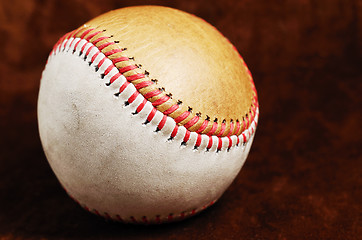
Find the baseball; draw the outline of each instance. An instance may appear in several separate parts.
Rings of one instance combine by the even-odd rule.
[[[139,6],[115,10],[96,17],[75,30],[64,35],[55,45],[50,54],[42,75],[38,99],[38,122],[41,142],[48,161],[60,183],[69,195],[84,208],[91,212],[109,219],[133,223],[159,223],[180,220],[194,215],[210,206],[218,200],[238,174],[248,155],[257,125],[259,110],[256,90],[249,70],[241,57],[232,44],[213,27],[198,17],[171,8],[155,6]]]

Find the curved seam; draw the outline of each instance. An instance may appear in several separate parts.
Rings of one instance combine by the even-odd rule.
[[[74,31],[67,34],[62,38],[58,42],[51,53],[55,55],[57,51],[65,50],[67,44],[69,48],[67,51],[71,49],[73,54],[80,48],[78,56],[83,56],[84,61],[90,57],[89,66],[90,66],[94,63],[95,59],[100,56],[101,60],[94,66],[97,73],[102,66],[107,58],[113,63],[100,73],[102,79],[107,75],[114,74],[110,77],[110,81],[107,86],[111,85],[115,81],[121,76],[124,76],[111,60],[96,46],[91,42],[83,38],[74,38],[75,33]],[[248,141],[250,137],[254,132],[257,125],[258,113],[258,106],[253,111],[254,118],[251,122],[247,113],[246,120],[241,121],[245,127],[249,125],[239,136],[234,135],[222,137],[222,131],[225,131],[225,122],[222,123],[220,133],[216,136],[212,134],[217,131],[218,125],[215,121],[207,134],[202,134],[200,131],[192,132],[197,134],[196,138],[199,139],[198,135],[205,135],[209,136],[209,142],[204,150],[209,151],[214,144],[213,142],[217,143],[216,152],[219,152],[223,149],[229,151],[234,146],[239,146],[240,141],[244,144]],[[182,145],[186,145],[190,139],[190,132],[186,127],[177,125],[191,114],[188,110],[180,115],[175,119],[170,117],[167,119],[171,119],[176,123],[169,140],[173,140],[177,134],[181,134],[177,127],[184,127],[186,131],[181,131],[186,133],[181,144]],[[154,107],[154,102],[152,103],[153,107],[152,111],[148,115],[145,124],[149,123],[153,118],[156,112],[159,112],[166,116],[168,116]],[[130,97],[126,103],[127,105],[133,102],[138,95],[144,97],[146,101],[151,102],[141,94],[136,87],[135,93]],[[129,84],[133,81],[126,77],[127,81],[123,84],[115,95],[115,96],[119,96]],[[142,103],[137,108],[134,114],[138,114],[142,109],[145,104],[143,100]],[[200,142],[196,141],[193,146],[195,150],[199,150]],[[164,123],[157,125],[157,131],[161,131],[163,129]],[[235,129],[238,131],[242,128],[237,120]],[[91,45],[86,52],[84,52],[86,43]],[[96,53],[91,56],[91,50],[96,49]],[[79,46],[81,40],[85,40],[84,45]],[[111,73],[113,69],[117,70],[115,74]],[[214,142],[211,137],[217,138]],[[231,137],[237,138],[235,142]]]

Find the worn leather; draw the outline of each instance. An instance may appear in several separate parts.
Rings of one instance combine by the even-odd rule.
[[[145,3],[140,1],[119,0],[37,1],[0,1],[0,51],[1,55],[0,68],[0,238],[5,239],[170,239],[332,239],[359,240],[362,235],[361,224],[361,171],[362,167],[361,150],[360,103],[362,88],[361,59],[362,23],[361,4],[353,0],[285,1],[244,1],[234,0],[212,1],[206,0],[146,1],[153,4],[162,4],[189,12],[205,19],[226,35],[242,54],[253,74],[259,97],[261,108],[260,122],[248,159],[239,175],[217,203],[193,218],[177,223],[151,227],[142,227],[110,222],[87,212],[69,198],[54,175],[44,155],[38,133],[36,109],[40,78],[49,53],[56,42],[61,36],[100,14],[116,8]]]
[[[142,223],[145,216],[148,222],[156,223],[156,216],[167,223],[170,213],[176,221],[184,214],[182,218],[191,216],[193,211],[198,212],[205,208],[212,202],[216,202],[238,174],[248,155],[253,139],[253,134],[245,144],[234,146],[229,150],[225,147],[218,152],[216,140],[209,151],[206,147],[209,138],[205,135],[199,148],[194,150],[195,133],[186,144],[182,144],[186,129],[180,127],[174,140],[168,140],[176,124],[172,118],[168,118],[162,131],[154,132],[164,114],[158,111],[150,123],[144,124],[153,107],[149,101],[140,113],[133,114],[144,98],[140,94],[130,106],[123,105],[137,89],[131,84],[117,97],[113,96],[127,80],[122,76],[108,87],[109,77],[101,78],[101,72],[113,63],[108,58],[99,70],[94,70],[101,58],[96,58],[92,65],[79,54],[82,43],[87,41],[83,40],[77,49],[56,50],[50,57],[42,76],[38,104],[38,118],[40,135],[45,154],[55,174],[69,195],[86,208],[103,216],[108,216],[114,219],[120,218],[127,222],[136,221]],[[93,49],[92,54],[99,50]]]
[[[183,125],[189,121],[196,113],[200,114],[201,118],[192,130],[197,130],[208,116],[210,120],[208,127],[204,132],[206,133],[210,130],[215,119],[219,124],[215,136],[220,132],[222,120],[227,124],[226,130],[223,136],[228,135],[230,128],[230,121],[242,121],[252,108],[255,94],[252,81],[244,62],[237,51],[227,39],[213,27],[200,18],[175,9],[152,6],[132,7],[111,11],[87,22],[83,27],[99,30],[104,30],[108,36],[113,36],[111,40],[120,42],[104,50],[108,51],[114,48],[127,48],[125,54],[129,57],[134,57],[136,64],[142,65],[142,70],[138,69],[134,70],[139,72],[148,71],[150,79],[157,79],[157,85],[150,88],[146,92],[159,88],[163,88],[166,94],[172,93],[171,104],[176,104],[179,99],[182,103],[181,108],[169,115],[174,118],[191,108],[193,114],[179,124]],[[165,111],[170,103],[157,107],[161,111]],[[85,31],[81,31],[76,36],[80,36]]]

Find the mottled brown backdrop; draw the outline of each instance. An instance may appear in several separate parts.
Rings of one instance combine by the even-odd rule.
[[[0,206],[0,239],[233,239],[361,239],[362,231],[362,170],[361,144],[362,44],[362,2],[358,0],[295,0],[255,1],[251,0],[195,1],[114,1],[108,0],[42,1],[0,0]],[[89,19],[111,9],[140,4],[153,4],[169,6],[183,10],[203,18],[218,28],[239,50],[253,73],[260,100],[260,120],[254,143],[248,159],[241,172],[231,186],[214,206],[194,218],[178,223],[152,227],[131,226],[106,221],[83,210],[67,196],[52,173],[43,153],[38,134],[36,114],[36,104],[41,73],[52,46],[63,34],[78,27]]]

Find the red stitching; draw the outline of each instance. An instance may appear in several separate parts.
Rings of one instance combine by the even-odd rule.
[[[145,77],[145,75],[141,73],[137,74],[135,74],[125,78],[129,81],[132,81],[140,79]]]
[[[98,68],[99,68],[103,65],[104,61],[108,58],[107,57],[103,57],[105,58],[102,58],[98,64]]]
[[[212,147],[213,141],[212,136],[207,136],[209,137],[208,146],[207,144],[207,149],[210,149]]]
[[[174,138],[176,135],[178,131],[178,125],[175,125],[175,126],[171,134],[171,138]]]
[[[88,48],[87,53],[86,51],[85,56],[88,56],[90,52],[94,47],[94,45],[92,45],[92,46]]]
[[[90,39],[97,35],[101,33],[101,31],[97,31],[91,34],[86,38],[85,39],[85,40],[90,41]],[[95,29],[90,29],[93,30]]]
[[[226,124],[224,122],[221,124],[221,128],[219,134],[218,133],[217,137],[221,137],[223,134],[226,128]]]
[[[80,51],[80,53],[83,53],[85,48],[87,45],[88,44],[84,43]]]
[[[109,51],[105,53],[104,52],[105,56],[107,56],[108,57],[116,53],[119,53],[123,51],[120,49],[113,49]]]
[[[126,66],[118,69],[121,74],[122,72],[122,74],[129,71],[137,68],[137,66],[133,65],[128,65],[130,66]]]
[[[186,123],[184,125],[185,128],[188,129],[194,125],[198,122],[199,118],[196,114],[193,118]]]
[[[232,140],[228,135],[227,137],[229,141],[228,149],[230,149],[232,146]]]
[[[79,39],[76,43],[74,47],[74,52],[76,50],[78,46],[82,39]]]
[[[228,137],[230,137],[232,135],[234,128],[234,123],[232,120],[230,123],[230,130],[227,136]]]
[[[100,37],[97,39],[91,42],[94,44],[95,45],[99,42],[103,40],[110,38],[106,36],[101,36],[103,37]]]
[[[127,103],[132,103],[137,97],[139,94],[139,92],[135,91],[129,98],[127,101],[129,102]]]
[[[178,109],[179,107],[179,105],[175,104],[177,105],[172,105],[170,108],[163,112],[165,115],[168,115],[172,113]]]
[[[255,131],[256,121],[258,114],[258,104],[255,86],[251,78],[251,86],[254,92],[252,104],[248,113],[242,118],[243,126],[242,128],[240,121],[236,120],[236,125],[231,119],[229,129],[227,133],[228,141],[228,150],[232,145],[231,135],[238,135],[241,129],[244,144]],[[87,29],[81,33],[80,38],[73,37],[84,29],[79,29],[64,35],[53,48],[54,53],[58,47],[63,46],[63,49],[67,48],[71,48],[75,51],[82,39],[89,41],[97,35],[103,33],[100,31],[91,32],[95,29]],[[210,130],[205,133],[209,136],[209,140],[207,150],[211,148],[213,141],[211,137],[213,135],[217,132],[218,142],[217,150],[222,150],[222,142],[221,138],[225,133],[227,124],[223,120],[220,126],[220,130],[216,131],[219,129],[217,121],[214,121]],[[137,106],[136,113],[142,111],[148,99],[161,95],[163,92],[159,90],[154,90],[143,94],[144,100]],[[118,69],[117,73],[111,75],[110,81],[107,85],[111,84],[119,78],[124,73],[139,67],[135,64],[131,64]],[[121,94],[128,85],[128,83],[146,77],[147,71],[144,73],[137,73],[126,77],[127,81],[120,87],[119,91],[116,95]],[[197,124],[200,119],[198,115],[194,115],[190,120],[183,124],[186,129],[186,133],[184,139],[185,144],[189,139],[189,134],[188,129]],[[194,146],[196,149],[201,143],[201,137],[200,133],[206,130],[210,122],[209,120],[204,120],[200,126],[195,131],[198,133],[196,142]],[[101,44],[91,58],[90,64],[93,63],[103,49],[116,43],[117,42],[108,42]],[[117,48],[103,53],[106,55],[97,63],[98,70],[104,63],[107,57],[123,51]],[[179,104],[172,104],[168,109],[164,110],[162,120],[163,124],[159,124],[162,129],[166,116],[174,112],[179,108]],[[110,38],[106,36],[101,36],[92,41],[92,45],[87,50],[85,54],[84,59],[88,56],[97,43]],[[163,95],[152,102],[152,106],[158,106],[166,102],[171,98],[167,95]],[[155,83],[148,80],[144,80],[134,85],[137,90],[153,85]],[[173,119],[177,124],[189,117],[191,113],[190,111],[185,111]],[[114,64],[129,60],[131,59],[125,56],[121,56],[110,60]],[[111,72],[115,65],[109,65],[101,75],[103,77]],[[147,121],[151,121],[158,109],[153,108],[147,117]],[[132,103],[139,94],[138,90],[137,93],[133,93],[128,99],[128,103]],[[171,135],[171,139],[175,137],[179,127],[176,125]],[[84,43],[80,51],[80,56],[85,49],[88,43]],[[238,146],[240,139],[238,136],[236,146]],[[72,48],[73,41],[77,41],[73,47]],[[249,133],[249,137],[246,137],[245,133]],[[243,65],[247,68],[245,61]]]
[[[236,125],[236,129],[235,133],[236,135],[239,131],[241,126],[239,121],[237,119]]]
[[[207,208],[212,206],[216,201],[217,200],[214,200],[209,203],[205,205],[199,206],[201,207],[197,208],[192,209],[188,214],[186,211],[182,211],[178,214],[170,213],[166,216],[164,220],[161,219],[161,215],[159,214],[155,215],[154,218],[146,217],[148,216],[142,216],[138,221],[134,216],[130,216],[127,218],[122,218],[119,214],[115,214],[113,218],[109,213],[105,212],[103,212],[103,214],[96,209],[94,209],[90,210],[88,206],[80,204],[80,203],[76,201],[81,207],[87,211],[92,213],[100,217],[103,217],[108,220],[118,221],[124,223],[131,222],[137,224],[141,223],[142,224],[148,224],[155,223],[159,224],[163,222],[172,222],[176,220],[181,220],[188,216],[189,217],[190,217],[201,211],[205,210]],[[69,193],[68,194],[72,199],[74,199]]]
[[[246,143],[246,137],[244,133],[242,133],[243,141],[243,143]]]
[[[200,134],[197,134],[197,139],[195,144],[195,148],[198,148],[201,144],[202,138]]]
[[[196,132],[196,133],[200,133],[205,130],[208,125],[209,121],[208,120],[204,120],[203,124],[201,126]]]
[[[145,82],[141,82],[135,85],[135,87],[138,91],[139,90],[145,87],[152,85],[154,83],[151,81],[143,81]]]
[[[164,114],[163,117],[157,127],[158,130],[162,130],[166,122],[167,118],[166,114],[165,116]]]
[[[92,56],[91,61],[92,62],[94,62],[96,58],[99,54],[101,52],[97,52]]]
[[[155,115],[157,111],[156,108],[152,108],[151,112],[150,113],[147,118],[147,121],[150,122],[151,122]]]
[[[120,58],[116,58],[112,60],[113,64],[115,64],[123,61],[127,61],[130,59],[127,57],[118,57]]]
[[[144,99],[141,104],[137,107],[136,111],[137,113],[141,112],[147,102],[147,101],[148,100]]]
[[[169,97],[165,95],[166,96],[163,96],[152,103],[153,106],[158,106],[164,103],[170,99],[170,97]]]
[[[110,80],[110,84],[111,84],[117,79],[121,76],[122,76],[121,73],[117,72],[116,74],[112,76]]]
[[[114,44],[114,42],[108,42],[104,43],[99,46],[98,47],[99,50],[101,51],[105,48],[109,46]]]
[[[191,133],[189,132],[191,131],[186,130],[185,137],[184,135],[183,143],[185,143],[186,144],[190,138]]]
[[[83,34],[79,37],[82,39],[90,32],[95,29],[93,28],[89,28],[91,29],[88,29],[82,33]]]
[[[62,37],[61,39],[71,38],[81,32],[80,37],[86,39],[84,40],[90,41],[91,39],[105,31],[98,31],[92,32],[94,28],[80,28]],[[250,126],[251,122],[255,116],[255,108],[258,106],[256,89],[252,79],[251,72],[250,77],[251,87],[254,93],[253,96],[253,100],[251,106],[251,110],[250,114],[253,113],[252,116],[246,117],[247,123],[244,116],[243,123],[243,131],[247,129]],[[145,78],[145,74],[137,73],[125,78],[129,81],[133,81],[138,79]],[[206,130],[208,122],[204,121],[195,131],[199,133]],[[122,52],[122,49],[116,48],[104,53],[107,57],[115,53]],[[175,111],[178,107],[175,103],[168,109],[163,112],[167,115]],[[116,41],[112,42],[107,42],[100,45],[97,49],[102,50],[111,45],[116,43]],[[107,36],[101,36],[91,42],[95,45],[98,44],[100,41],[105,40],[110,38]],[[114,64],[122,61],[127,61],[130,59],[124,56],[120,57],[112,60]],[[214,122],[210,130],[207,134],[210,135],[214,135],[219,128],[220,127],[216,126],[216,131]],[[223,129],[222,125],[221,128],[218,132],[217,136],[222,137],[227,129]],[[233,133],[232,125],[230,122],[230,128],[228,131],[228,136]],[[242,61],[246,71],[250,72],[246,65],[244,61]],[[160,97],[166,102],[171,98],[164,97]],[[157,106],[160,105],[161,99],[153,105]],[[96,56],[93,56],[92,61],[93,62]],[[239,132],[235,130],[235,134],[239,134]],[[71,45],[75,38],[73,38],[70,44]],[[62,43],[59,40],[57,44]],[[129,66],[134,66],[134,63]],[[217,121],[215,125],[218,125]]]
[[[132,216],[130,216],[130,218],[133,223],[137,223],[136,219]]]
[[[156,90],[149,92],[145,94],[144,95],[145,98],[148,99],[155,96],[159,95],[161,92],[160,90]]]
[[[147,217],[145,216],[144,216],[142,218],[143,223],[147,223],[146,224],[148,223]]]
[[[119,91],[119,93],[122,93],[126,87],[131,83],[127,82],[124,82],[120,88]]]
[[[211,130],[206,134],[210,136],[214,134],[214,133],[217,129],[217,124],[218,123],[214,122],[212,127]]]
[[[121,216],[117,214],[116,216],[116,220],[121,221],[119,222],[124,222],[124,220],[120,217]]]
[[[218,138],[218,143],[217,150],[220,151],[222,147],[222,139],[220,138]]]
[[[190,115],[190,112],[188,111],[186,111],[184,112],[176,118],[174,119],[176,123],[179,123],[185,119]]]
[[[109,65],[105,71],[104,70],[104,75],[108,75],[109,73],[114,67],[115,66],[111,65],[110,66]]]
[[[111,219],[110,215],[106,212],[104,214],[106,219],[110,220]]]
[[[129,222],[147,224],[149,224],[153,222],[158,223],[162,223],[163,221],[160,214],[157,214],[153,216],[155,217],[146,216],[142,216],[139,221],[133,216],[122,218],[119,214],[111,215],[107,212],[103,212],[103,214],[96,209],[93,208],[92,210],[86,205],[81,203],[70,194],[67,190],[68,189],[63,188],[70,198],[72,199],[79,205],[84,209],[89,212],[96,214],[98,216],[103,217],[109,220],[119,221],[124,223]],[[195,215],[198,211],[204,210],[208,207],[212,206],[216,201],[217,200],[212,200],[210,203],[203,205],[198,208],[196,208],[192,209],[189,213],[188,215],[186,211],[181,211],[177,214],[173,213],[169,213],[166,217],[166,221],[168,222],[176,220],[180,220],[184,219],[187,215],[191,216]]]

